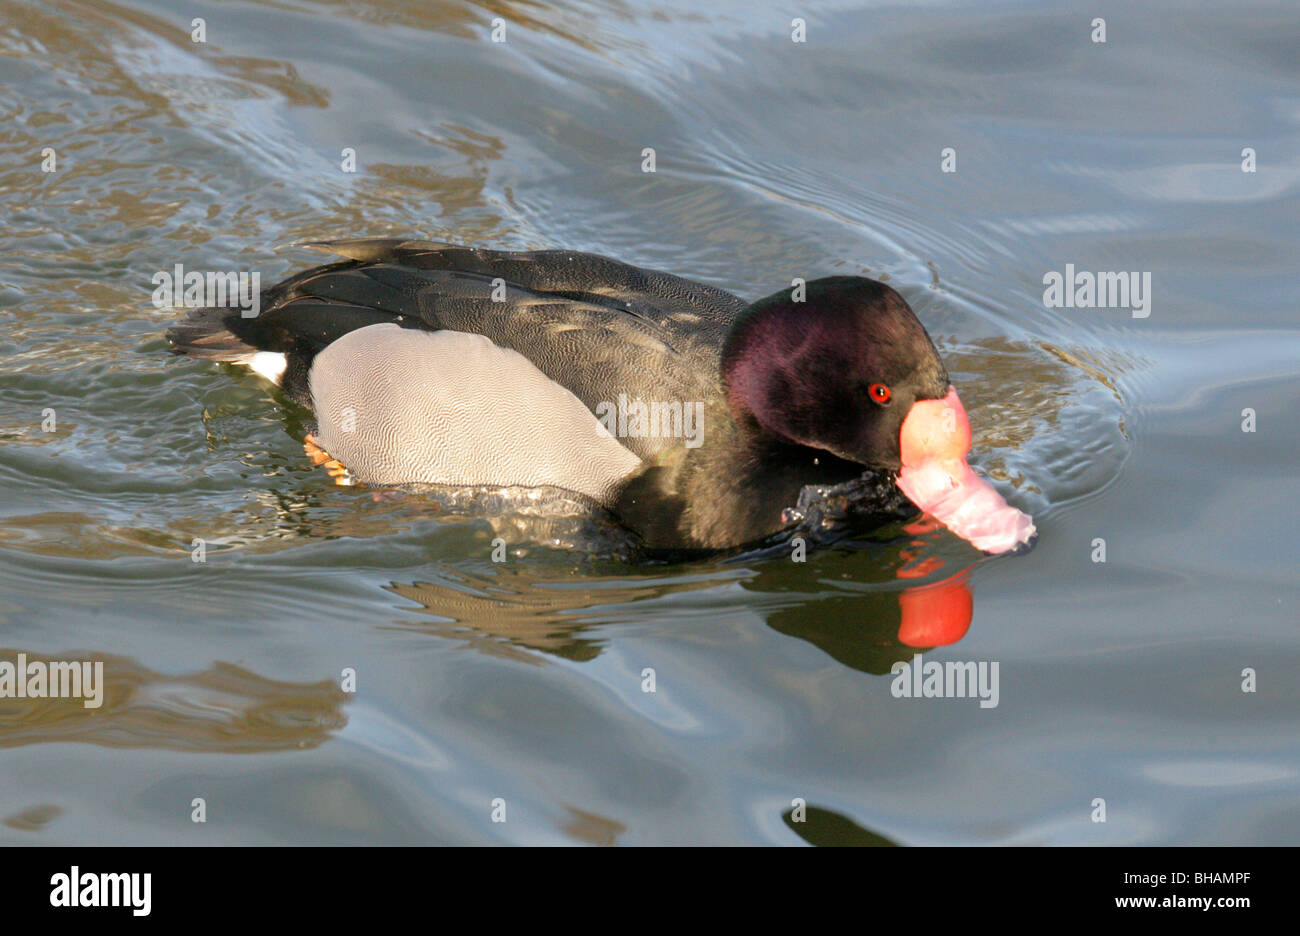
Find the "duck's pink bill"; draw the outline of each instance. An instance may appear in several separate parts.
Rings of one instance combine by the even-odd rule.
[[[900,489],[918,507],[941,522],[951,531],[984,552],[1004,553],[1029,544],[1036,532],[1032,519],[1026,514],[1010,506],[987,481],[975,474],[966,461],[971,439],[969,420],[955,390],[951,388],[942,400],[925,400],[914,403],[903,423],[900,436],[902,465],[897,482]]]

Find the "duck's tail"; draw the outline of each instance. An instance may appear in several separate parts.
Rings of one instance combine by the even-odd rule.
[[[166,336],[172,345],[171,352],[205,360],[239,363],[249,363],[261,349],[238,336],[232,328],[231,316],[238,317],[238,311],[218,307],[195,310],[168,328]]]

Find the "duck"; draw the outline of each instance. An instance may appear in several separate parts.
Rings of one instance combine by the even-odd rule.
[[[590,253],[562,250],[507,251],[420,240],[371,238],[304,243],[337,259],[290,276],[263,291],[256,315],[222,305],[194,310],[167,330],[172,352],[195,359],[246,365],[313,413],[317,424],[304,441],[307,452],[340,480],[378,487],[422,484],[554,488],[578,494],[605,509],[652,550],[728,550],[763,541],[789,525],[789,510],[806,486],[844,484],[873,471],[884,472],[911,503],[987,554],[1020,550],[1036,537],[1034,524],[969,467],[970,422],[933,341],[900,292],[879,280],[846,274],[802,281],[752,302],[710,285]]]

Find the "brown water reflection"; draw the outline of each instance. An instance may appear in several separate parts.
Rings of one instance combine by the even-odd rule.
[[[248,753],[309,748],[320,745],[348,722],[342,707],[348,697],[336,682],[294,683],[269,679],[234,664],[218,662],[201,672],[181,676],[154,672],[129,658],[89,651],[51,655],[27,654],[28,660],[102,660],[104,679],[102,703],[98,708],[85,708],[82,699],[0,699],[0,747],[18,747],[33,744],[79,742],[117,748],[148,748],[205,752]],[[22,650],[0,647],[0,659],[13,661]]]
[[[593,660],[599,655],[605,642],[599,633],[599,625],[637,617],[636,604],[668,595],[718,586],[718,576],[706,576],[697,581],[667,578],[659,585],[611,577],[583,577],[580,588],[563,582],[535,581],[533,573],[505,567],[492,574],[474,572],[444,573],[440,582],[392,583],[389,590],[422,606],[422,611],[441,620],[434,622],[412,622],[406,625],[428,633],[453,639],[482,652],[533,663],[542,662],[532,650],[576,661]]]

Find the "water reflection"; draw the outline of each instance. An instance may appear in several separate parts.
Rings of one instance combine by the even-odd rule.
[[[872,562],[858,550],[838,550],[819,556],[809,575],[773,562],[759,569],[756,577],[741,583],[747,591],[806,594],[807,600],[777,608],[764,616],[768,626],[783,634],[809,642],[839,662],[862,672],[886,676],[894,663],[910,659],[916,651],[955,643],[967,634],[973,614],[973,597],[969,583],[971,564],[925,551],[926,537],[933,537],[935,524],[929,521],[908,526],[921,536],[890,552],[888,558]],[[933,580],[899,589],[898,584],[926,578]]]
[[[617,844],[618,837],[628,831],[625,825],[613,819],[588,812],[566,804],[568,815],[562,826],[563,831],[577,841],[592,845],[611,846]]]
[[[246,753],[303,749],[320,745],[348,722],[342,706],[347,697],[336,682],[295,683],[272,680],[233,664],[218,662],[198,674],[176,675],[155,672],[126,657],[84,651],[54,659],[103,661],[103,704],[97,708],[85,708],[81,699],[0,698],[0,747],[18,747],[32,744],[79,742],[117,748],[146,748],[210,752]],[[22,650],[0,648],[0,659],[14,660]],[[27,654],[29,661],[46,659],[42,654]]]
[[[507,566],[487,572],[441,573],[438,581],[390,584],[389,590],[422,606],[423,611],[439,620],[408,625],[429,633],[455,640],[480,652],[536,663],[540,661],[533,651],[581,662],[597,658],[606,642],[599,634],[599,625],[638,617],[638,604],[669,594],[679,594],[717,586],[722,576],[672,577],[653,584],[633,579],[587,575],[575,582],[534,580],[534,574]]]
[[[421,611],[436,620],[407,622],[401,625],[453,640],[484,653],[538,664],[538,652],[580,662],[596,659],[606,644],[601,625],[644,618],[646,603],[666,596],[738,586],[757,600],[734,601],[735,606],[753,608],[776,632],[807,641],[835,659],[862,672],[886,675],[895,662],[910,660],[916,651],[955,643],[967,634],[973,613],[969,563],[930,550],[938,525],[926,519],[903,528],[915,536],[902,546],[850,545],[814,555],[807,564],[781,559],[753,561],[719,570],[717,566],[673,567],[657,580],[597,575],[588,570],[574,580],[538,580],[536,568],[523,571],[506,563],[493,569],[441,570],[436,581],[391,582],[388,590],[419,605]],[[780,596],[780,602],[765,602],[762,596]]]
[[[0,822],[9,827],[21,831],[34,832],[39,831],[59,817],[64,812],[63,808],[52,804],[38,804],[18,811],[3,818]]]
[[[811,846],[897,846],[897,843],[884,836],[859,826],[847,817],[830,809],[809,805],[802,808],[802,815],[797,822],[792,808],[783,814],[783,820],[788,827]]]

